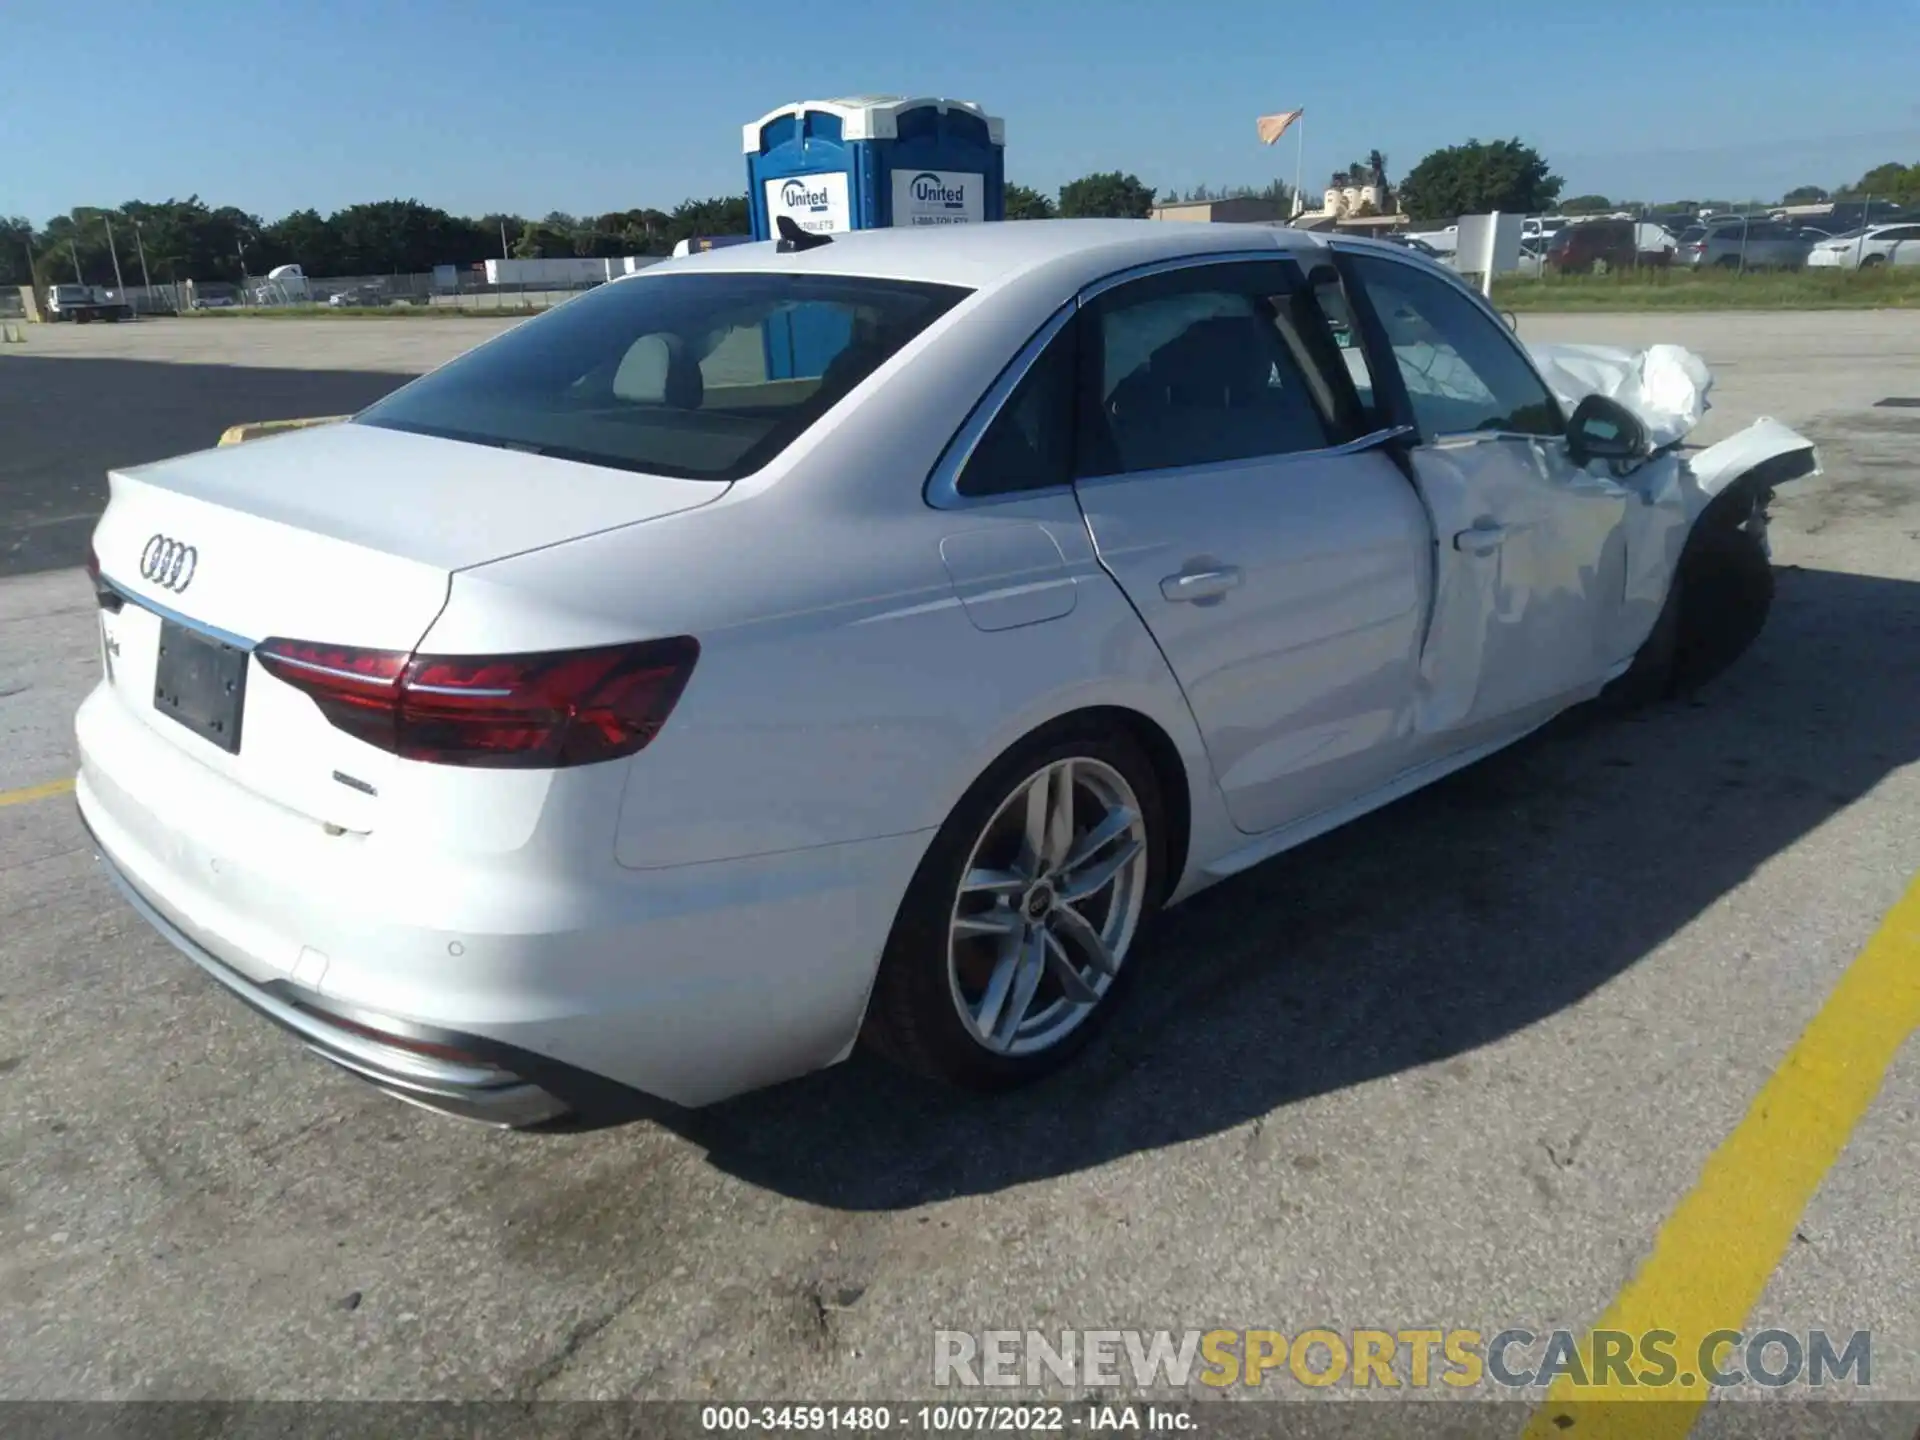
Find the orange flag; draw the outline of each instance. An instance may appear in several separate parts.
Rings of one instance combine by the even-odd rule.
[[[1259,117],[1257,121],[1258,136],[1265,145],[1271,145],[1281,138],[1289,127],[1304,115],[1304,109],[1297,109],[1287,112]]]

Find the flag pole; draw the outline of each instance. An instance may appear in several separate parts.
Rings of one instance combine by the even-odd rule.
[[[1294,189],[1294,215],[1304,213],[1304,204],[1301,194],[1301,184],[1303,173],[1304,143],[1304,108],[1296,122],[1298,130],[1296,165],[1296,181]]]

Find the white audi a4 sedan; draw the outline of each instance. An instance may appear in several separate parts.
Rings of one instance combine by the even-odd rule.
[[[1261,227],[1065,221],[797,237],[663,263],[521,324],[345,421],[117,472],[93,543],[104,678],[78,711],[78,805],[111,875],[138,912],[215,980],[324,1056],[406,1101],[516,1127],[637,1097],[694,1107],[838,1062],[862,1041],[907,1067],[968,1088],[1000,1089],[1050,1072],[1090,1039],[1154,956],[1136,941],[1150,913],[1495,751],[1602,691],[1635,700],[1704,679],[1753,639],[1773,597],[1764,521],[1772,488],[1816,469],[1812,445],[1769,420],[1704,451],[1683,444],[1710,377],[1686,352],[1530,351],[1458,276],[1401,247]]]

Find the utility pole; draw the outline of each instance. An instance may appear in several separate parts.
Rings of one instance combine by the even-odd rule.
[[[504,216],[500,221],[500,232],[502,247],[502,260],[511,258],[508,247],[506,227],[505,227]]]
[[[70,238],[69,244],[70,254],[73,262],[76,284],[84,286],[85,282],[81,269],[76,242]]]
[[[116,281],[116,295],[123,301],[125,287],[117,255],[117,249],[114,242],[110,219],[103,215],[103,222],[105,228]]]
[[[144,251],[142,228],[140,221],[135,218],[136,242],[143,280],[143,288],[151,290],[151,282]]]

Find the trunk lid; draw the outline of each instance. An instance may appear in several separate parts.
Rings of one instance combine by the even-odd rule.
[[[93,536],[102,598],[102,661],[116,697],[147,724],[232,782],[315,819],[356,831],[371,831],[395,758],[329,725],[309,697],[266,672],[248,653],[269,636],[402,653],[414,649],[441,612],[454,571],[711,502],[727,490],[724,483],[668,479],[345,422],[110,473],[110,502]]]

